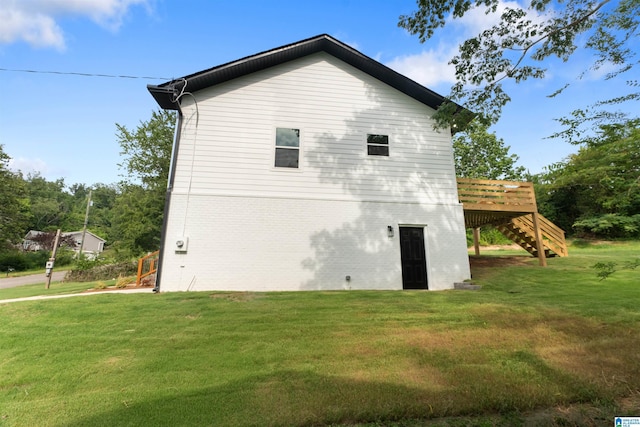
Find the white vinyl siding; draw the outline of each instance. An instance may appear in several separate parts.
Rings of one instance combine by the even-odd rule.
[[[325,53],[320,53],[230,81],[196,93],[197,111],[190,96],[183,98],[182,110],[185,117],[176,169],[175,194],[231,195],[235,196],[422,203],[458,203],[449,131],[437,132],[433,131],[432,109],[360,71]],[[299,173],[293,175],[283,168],[274,168],[274,129],[288,123],[304,132],[304,149],[299,152]],[[368,134],[393,135],[393,147],[388,156],[368,156],[365,142]]]

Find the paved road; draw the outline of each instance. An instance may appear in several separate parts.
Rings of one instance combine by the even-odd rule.
[[[44,273],[39,274],[17,277],[11,277],[7,278],[0,275],[0,289],[10,288],[24,285],[44,283],[46,282],[46,277]],[[52,283],[60,281],[65,277],[66,271],[54,271],[52,278]]]
[[[57,299],[64,298],[85,296],[109,294],[119,294],[142,293],[153,294],[152,288],[133,288],[129,289],[123,289],[103,291],[89,292],[70,294],[50,295],[46,295],[26,297],[9,299],[0,300],[0,304],[12,303],[17,302],[39,300]]]

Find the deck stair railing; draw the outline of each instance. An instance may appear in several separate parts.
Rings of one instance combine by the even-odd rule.
[[[533,255],[541,258],[541,262],[548,256],[568,256],[564,231],[536,211],[537,207],[533,183],[527,182],[457,178],[459,200],[463,205],[466,227],[478,230],[482,225],[492,225],[509,238]],[[541,257],[537,254],[539,250],[544,251],[545,256]],[[541,245],[537,244],[540,238]],[[478,247],[476,241],[476,254]]]
[[[143,257],[138,260],[138,269],[137,273],[136,286],[141,286],[144,278],[148,277],[155,274],[157,270],[157,264],[159,253],[159,251],[155,251]]]
[[[528,214],[523,216],[517,217],[506,223],[501,224],[496,227],[501,233],[519,245],[528,252],[534,256],[538,257],[538,252],[535,237],[535,233],[532,215]],[[543,239],[543,245],[545,249],[545,257],[559,256],[563,257],[568,255],[564,234],[564,231],[543,216],[539,214],[539,218]]]

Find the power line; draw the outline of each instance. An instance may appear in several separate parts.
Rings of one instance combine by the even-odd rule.
[[[0,68],[0,71],[29,73],[40,74],[72,75],[74,76],[91,77],[115,78],[132,79],[162,80],[172,80],[171,78],[161,77],[142,76],[120,75],[105,74],[91,73],[71,72],[55,71],[39,70],[19,69],[14,69]]]

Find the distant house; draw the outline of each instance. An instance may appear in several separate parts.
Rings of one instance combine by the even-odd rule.
[[[89,256],[96,256],[100,253],[104,251],[104,246],[107,241],[88,231],[86,231],[84,239],[83,250],[83,254]],[[65,236],[70,236],[75,240],[76,244],[74,251],[79,252],[82,243],[82,239],[83,231],[82,230],[78,231],[61,233]]]
[[[23,239],[22,246],[23,251],[38,251],[43,249],[40,243],[34,240],[33,239],[37,236],[43,234],[44,232],[36,230],[30,230]]]
[[[74,252],[79,253],[82,244],[83,247],[83,254],[91,258],[96,256],[104,251],[104,247],[106,240],[86,230],[83,246],[82,239],[83,231],[79,231],[69,232],[63,232],[61,236],[69,237],[74,242],[71,248]],[[46,249],[42,247],[40,242],[34,239],[35,237],[45,233],[42,231],[34,230],[30,230],[24,238],[22,246],[24,251],[36,251]]]
[[[463,209],[458,197],[450,129],[434,130],[433,114],[445,98],[327,35],[320,35],[147,88],[162,108],[179,111],[162,237],[157,286],[159,291],[215,290],[256,291],[354,289],[454,289],[454,283],[470,278]]]

